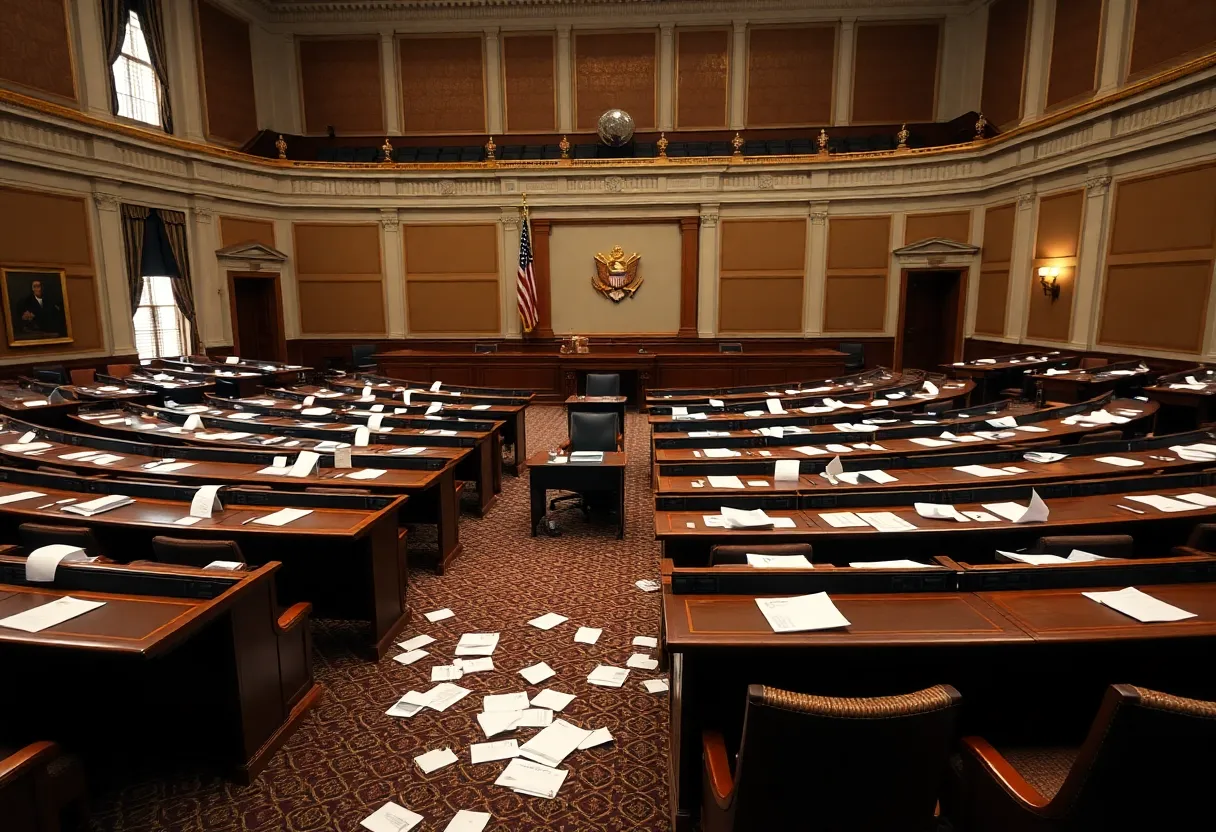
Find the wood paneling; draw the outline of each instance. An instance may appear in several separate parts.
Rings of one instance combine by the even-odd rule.
[[[296,222],[293,226],[295,266],[300,308],[301,334],[382,334],[386,331],[379,226],[373,223],[344,225]]]
[[[727,101],[729,93],[729,67],[730,31],[724,30],[676,30],[676,101],[675,124],[677,128],[723,128],[727,126]]]
[[[941,24],[938,20],[928,22],[857,24],[856,36],[851,124],[884,124],[934,121],[938,71]]]
[[[1137,0],[1136,5],[1132,49],[1129,64],[1129,76],[1136,76],[1148,74],[1212,49],[1216,47],[1216,4],[1206,0]]]
[[[1026,334],[1028,337],[1055,341],[1068,341],[1070,336],[1075,274],[1084,204],[1084,190],[1076,190],[1040,198],[1036,239],[1030,279]],[[1059,297],[1054,300],[1041,289],[1037,271],[1042,266],[1059,267],[1058,284],[1060,288]]]
[[[885,323],[886,287],[887,276],[883,274],[842,276],[828,274],[825,284],[825,295],[824,330],[829,332],[882,331]]]
[[[266,220],[259,220],[237,217],[221,216],[220,225],[221,246],[226,247],[250,241],[256,242],[277,249],[275,238],[273,222]]]
[[[399,40],[399,82],[402,100],[404,134],[422,134],[484,133],[486,128],[485,85],[483,39],[481,35],[468,36],[404,37]]]
[[[506,121],[506,131],[511,132],[551,132],[557,130],[556,73],[554,36],[550,34],[532,35],[506,35],[502,39]]]
[[[871,269],[886,272],[890,257],[890,216],[874,217],[833,217],[829,219],[828,250],[827,267],[829,271],[841,269]]]
[[[104,345],[99,315],[97,277],[92,254],[91,235],[86,198],[4,188],[0,188],[0,267],[64,269],[67,281],[67,298],[73,338],[72,343],[34,347],[8,347],[6,338],[0,333],[0,359],[34,355],[44,359],[54,354],[103,349]],[[125,283],[125,277],[118,274],[115,278]]]
[[[1193,353],[1202,353],[1211,280],[1216,249],[1216,164],[1117,183],[1098,340],[1102,344]]]
[[[749,127],[773,126],[828,125],[832,120],[836,37],[836,25],[794,27],[749,29],[747,80],[746,123]]]
[[[970,241],[970,230],[971,214],[966,211],[925,214],[910,214],[905,217],[904,245],[926,239],[941,238],[966,243]]]
[[[825,287],[823,328],[825,332],[879,331],[884,330],[887,299],[887,281],[890,259],[891,218],[887,216],[875,217],[829,217],[827,264]]]
[[[1049,77],[1046,105],[1050,108],[1071,103],[1090,97],[1097,88],[1097,67],[1104,0],[1069,0],[1055,5],[1055,18],[1051,50]]]
[[[299,58],[305,133],[324,134],[330,125],[339,133],[350,134],[383,133],[384,119],[379,36],[372,38],[342,39],[303,39],[299,41]]]
[[[0,0],[0,80],[29,90],[73,100],[77,98],[66,4],[68,0]]]
[[[499,312],[498,234],[496,224],[454,224],[450,225],[402,225],[408,322],[409,332],[431,334],[456,333],[466,334],[481,333],[496,334],[501,331]]]
[[[1015,124],[1021,119],[1024,66],[1027,49],[1030,9],[1030,0],[997,0],[989,8],[984,68],[982,80],[981,109],[991,123],[1002,128]]]
[[[724,331],[749,332],[789,332],[802,330],[802,304],[805,276],[806,219],[786,219],[726,220],[721,223],[719,302],[719,330]]]
[[[1007,308],[1016,204],[1010,204],[988,207],[985,212],[984,243],[981,252],[981,262],[977,293],[975,324],[975,333],[1001,336],[1005,335],[1005,320]]]
[[[657,30],[646,30],[634,32],[600,33],[574,33],[574,57],[576,130],[595,130],[599,117],[607,110],[614,108],[625,110],[633,117],[636,130],[654,129],[657,121]]]
[[[204,0],[197,0],[196,6],[205,120],[208,139],[240,146],[258,132],[249,26],[247,22]]]

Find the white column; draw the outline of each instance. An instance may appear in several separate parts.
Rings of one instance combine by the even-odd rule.
[[[558,128],[560,133],[569,133],[574,131],[573,70],[571,32],[570,26],[564,25],[557,28],[557,52]]]
[[[301,335],[299,293],[294,267],[294,257],[289,257],[281,264],[280,279],[284,319],[284,335],[287,340],[299,339]],[[274,222],[274,238],[281,250],[288,252],[294,251],[294,231],[292,221],[277,218]]]
[[[715,336],[718,328],[717,305],[719,282],[719,241],[718,236],[719,204],[701,205],[700,216],[698,278],[698,337],[711,338]]]
[[[133,311],[130,304],[124,243],[118,197],[112,193],[95,191],[93,195],[99,256],[97,267],[97,278],[100,282],[99,300],[102,305],[103,319],[108,321],[110,352],[114,354],[135,354]]]
[[[985,49],[987,6],[982,5],[972,13],[947,16],[943,24],[941,58],[936,109],[936,121],[948,121],[966,112],[979,109],[983,62],[983,53]]]
[[[824,300],[826,287],[827,249],[827,203],[818,203],[812,202],[809,206],[809,213],[806,264],[806,280],[804,288],[803,333],[807,338],[822,335]]]
[[[973,337],[978,303],[979,285],[981,278],[981,259],[978,254],[973,259],[968,271],[967,293],[965,311],[964,334],[965,338]],[[985,212],[983,205],[970,210],[970,229],[969,238],[971,245],[977,246],[982,250],[984,244]]]
[[[500,135],[504,129],[504,117],[503,102],[504,98],[502,64],[501,60],[499,31],[497,26],[485,29],[486,93],[487,116],[486,120],[487,130],[490,135]]]
[[[393,31],[381,32],[380,54],[383,95],[384,121],[387,135],[400,135],[402,131],[402,110],[399,89],[399,74],[397,70],[395,37]]]
[[[279,53],[281,38],[254,24],[250,24],[250,45],[258,128],[283,132],[292,132],[285,126],[287,119],[285,104],[280,101],[278,76],[282,74]]]
[[[1111,178],[1107,170],[1098,170],[1086,182],[1086,197],[1077,264],[1073,277],[1072,347],[1084,350],[1091,346],[1096,336],[1097,310],[1104,258],[1104,245],[1109,205],[1109,187]]]
[[[188,227],[188,251],[198,326],[198,336],[204,347],[230,346],[234,343],[232,335],[233,328],[226,296],[226,278],[220,274],[215,251],[220,248],[217,224],[210,208],[196,207],[188,210],[188,216],[192,221]]]
[[[730,79],[729,118],[730,129],[741,130],[745,127],[745,95],[747,71],[747,23],[743,20],[734,20],[733,25],[733,34],[731,54],[729,65]],[[699,314],[700,319],[705,318]]]
[[[500,221],[502,231],[500,249],[500,322],[501,330],[508,339],[522,339],[522,328],[518,313],[518,306],[516,290],[516,277],[519,257],[520,211],[517,207],[501,208]]]
[[[1131,40],[1131,20],[1132,0],[1106,0],[1102,38],[1100,45],[1100,75],[1098,95],[1106,95],[1114,91],[1122,84],[1126,70]]]
[[[837,57],[835,68],[835,84],[833,100],[833,125],[846,126],[850,124],[852,99],[854,59],[854,52],[856,37],[854,20],[846,19],[841,21],[838,34]]]
[[[1027,308],[1036,233],[1037,211],[1037,197],[1031,190],[1019,194],[1015,219],[1006,310],[1005,332],[1007,336],[1019,342],[1025,337],[1027,322]]]
[[[387,335],[391,338],[404,338],[408,332],[407,320],[403,242],[402,235],[399,231],[399,215],[395,208],[381,209],[382,247],[384,254],[384,268]]]
[[[286,123],[285,132],[304,134],[304,119],[302,97],[302,81],[298,68],[297,47],[294,35],[288,34],[282,36],[279,49],[281,64],[280,99],[285,106]]]
[[[660,23],[659,82],[658,115],[658,128],[662,131],[671,131],[674,127],[674,105],[676,80],[675,69],[674,24],[669,22]]]
[[[193,4],[180,2],[162,4],[165,20],[166,48],[168,55],[169,92],[174,126],[174,135],[193,141],[205,142],[202,97],[194,21]]]
[[[1023,111],[1022,124],[1039,119],[1044,112],[1050,65],[1051,42],[1054,25],[1055,7],[1055,0],[1032,0],[1030,31],[1030,38],[1027,52],[1023,96]]]
[[[902,267],[893,253],[888,253],[887,291],[884,325],[884,332],[888,335],[898,338],[900,296],[902,287]],[[905,238],[906,212],[894,212],[889,227],[888,252],[892,252],[902,246]]]
[[[107,63],[101,35],[101,27],[97,3],[93,0],[75,0],[73,7],[77,44],[78,67],[77,74],[81,104],[85,112],[95,117],[107,119],[112,118],[110,91],[111,68]]]

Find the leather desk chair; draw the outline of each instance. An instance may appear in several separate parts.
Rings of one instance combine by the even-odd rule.
[[[620,437],[617,414],[613,412],[587,412],[577,411],[569,414],[569,424],[570,438],[561,446],[564,452],[568,453],[576,451],[598,451],[611,452],[620,450]],[[555,510],[561,503],[570,503],[572,507],[580,508],[588,518],[591,510],[599,501],[596,494],[574,494],[555,497],[549,504],[549,512]],[[592,376],[588,375],[589,383]]]
[[[63,526],[35,523],[24,523],[18,526],[18,534],[21,545],[29,551],[52,544],[66,544],[81,548],[90,556],[106,555],[104,549],[90,528],[74,526]]]
[[[1202,523],[1196,525],[1184,546],[1206,552],[1216,552],[1216,523]]]
[[[1130,535],[1063,535],[1040,537],[1034,549],[1035,553],[1057,555],[1065,558],[1075,549],[1104,557],[1123,558],[1133,558],[1135,554],[1134,538]]]
[[[620,376],[616,374],[590,373],[586,376],[585,396],[620,396]]]
[[[812,829],[821,832],[926,832],[936,827],[935,806],[954,742],[961,697],[956,689],[943,685],[904,695],[870,698],[826,697],[795,693],[753,684],[749,688],[742,736],[733,774],[722,734],[710,730],[703,734],[704,783],[701,832],[757,832],[761,830]]]
[[[352,359],[352,366],[355,371],[375,370],[376,366],[375,362],[370,360],[377,350],[374,344],[358,344],[351,347]]]
[[[798,544],[742,545],[714,545],[710,551],[710,566],[723,565],[745,565],[747,561],[746,555],[751,554],[775,556],[789,556],[800,555],[812,562],[813,548],[811,544],[796,543]]]
[[[137,369],[138,365],[126,363],[124,364],[108,364],[106,368],[106,374],[117,378],[122,379],[129,375]]]
[[[70,376],[71,384],[77,386],[87,386],[92,385],[95,381],[96,371],[92,368],[76,368],[70,370]]]
[[[1109,687],[1081,748],[998,750],[981,737],[964,737],[960,754],[952,762],[951,786],[943,800],[943,808],[965,832],[1091,832],[1131,832],[1135,830],[1187,830],[1211,827],[1210,787],[1216,779],[1216,760],[1210,752],[1216,740],[1216,702],[1184,698],[1121,683]]]
[[[157,562],[184,566],[203,567],[217,560],[238,562],[243,564],[248,563],[236,541],[183,539],[164,536],[156,536],[151,541],[154,557]]]

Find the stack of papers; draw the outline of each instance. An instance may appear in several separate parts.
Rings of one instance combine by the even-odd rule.
[[[907,521],[892,512],[857,512],[856,516],[879,532],[897,532],[911,530],[917,528],[914,524]]]
[[[774,520],[767,515],[762,509],[746,510],[723,507],[719,510],[724,521],[724,527],[730,529],[768,529],[774,527]]]
[[[853,568],[888,569],[908,569],[937,568],[932,564],[926,564],[906,559],[896,559],[898,560],[857,562],[850,562],[849,566]]]
[[[495,782],[495,785],[507,787],[518,793],[551,799],[555,798],[568,773],[566,770],[557,769],[525,759],[514,758],[507,766],[503,772]]]
[[[835,512],[833,513],[821,513],[817,516],[834,528],[866,527],[868,523],[852,512]]]
[[[618,688],[622,686],[627,678],[630,670],[604,665],[599,665],[588,675],[587,680],[590,684],[601,686]]]
[[[133,504],[135,500],[127,496],[114,494],[82,503],[66,506],[61,510],[87,517],[94,516],[123,506]]]
[[[741,456],[741,452],[724,448],[708,448],[701,451],[708,458],[731,458]]]
[[[312,510],[292,508],[285,508],[280,510],[253,520],[253,524],[281,527],[312,513]]]
[[[554,769],[586,739],[590,736],[591,732],[560,719],[556,719],[519,748],[519,755]]]
[[[968,518],[961,514],[953,505],[917,502],[913,504],[918,516],[927,519],[952,520],[960,522],[967,522]]]
[[[1143,623],[1172,622],[1191,618],[1197,615],[1162,601],[1133,587],[1129,587],[1116,591],[1082,592],[1084,596],[1114,609]]]
[[[830,629],[849,626],[850,622],[842,615],[825,592],[815,594],[783,598],[755,598],[756,602],[774,632],[780,633]]]
[[[989,467],[982,465],[966,465],[964,466],[956,466],[954,470],[974,476],[986,478],[991,477],[1007,476],[1012,473],[1003,469]]]
[[[604,458],[604,452],[600,451],[576,451],[569,454],[570,463],[602,463]]]

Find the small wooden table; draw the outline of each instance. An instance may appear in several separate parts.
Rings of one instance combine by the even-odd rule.
[[[565,401],[567,411],[568,433],[571,414],[578,412],[611,412],[618,414],[618,424],[619,432],[623,440],[625,433],[625,411],[627,396],[579,396],[569,396]]]
[[[583,493],[594,491],[610,491],[616,496],[618,516],[617,539],[623,538],[625,523],[625,473],[627,465],[627,453],[619,452],[604,452],[603,463],[564,463],[556,464],[549,461],[547,452],[540,452],[530,457],[527,462],[530,479],[530,505],[531,535],[536,536],[538,524],[545,518],[548,490],[565,490]]]

